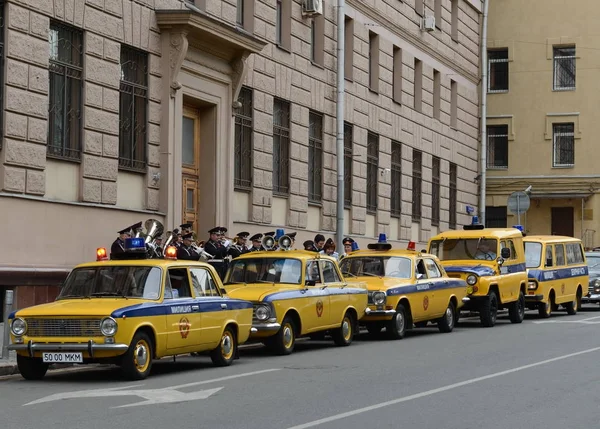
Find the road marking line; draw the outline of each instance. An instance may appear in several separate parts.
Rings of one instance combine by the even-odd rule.
[[[281,371],[281,368],[276,368],[272,369],[269,369],[256,371],[245,373],[222,377],[214,379],[201,381],[197,382],[188,383],[180,385],[173,386],[169,386],[170,389],[178,389],[200,385],[213,383],[242,377],[246,377],[261,374],[277,371]]]
[[[380,403],[324,418],[296,426],[290,427],[287,429],[305,429],[310,428],[349,417],[368,412],[381,408],[406,402],[425,397],[482,381],[510,374],[532,368],[550,363],[593,352],[600,351],[600,347],[593,348],[561,356],[511,369],[464,381],[423,392]]]

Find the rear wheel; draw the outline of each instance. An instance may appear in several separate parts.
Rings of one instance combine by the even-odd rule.
[[[389,337],[395,340],[404,338],[406,331],[406,323],[407,313],[403,305],[399,304],[396,310],[396,313],[392,319],[386,325],[386,331]]]
[[[525,300],[522,291],[519,294],[518,300],[511,304],[509,308],[509,316],[511,323],[520,323],[524,320],[525,312]]]
[[[354,317],[351,313],[347,311],[343,319],[340,327],[332,332],[332,336],[334,343],[338,346],[347,346],[351,344],[354,336],[355,330],[355,322]]]
[[[540,303],[538,309],[539,316],[543,318],[549,318],[552,313],[554,306],[554,296],[552,292],[551,292],[549,296],[548,301],[547,303]]]
[[[132,341],[128,350],[123,357],[121,363],[121,369],[125,377],[132,380],[140,380],[144,379],[149,375],[152,366],[153,350],[152,342],[148,335],[144,332],[141,331],[136,333]]]
[[[219,344],[215,349],[211,351],[210,356],[213,363],[216,366],[222,367],[231,365],[237,354],[237,341],[234,330],[228,325],[223,332],[221,340]]]
[[[438,320],[438,328],[440,332],[444,333],[448,333],[452,331],[455,325],[456,318],[455,320],[456,311],[454,303],[450,301],[443,317]]]
[[[43,378],[48,370],[49,364],[43,362],[41,358],[33,358],[21,355],[17,355],[17,366],[19,371],[23,378],[27,380],[39,380]]]

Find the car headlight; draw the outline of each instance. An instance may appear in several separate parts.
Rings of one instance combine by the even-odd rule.
[[[21,318],[17,318],[12,321],[11,328],[12,333],[16,336],[21,336],[25,334],[27,330],[27,323]]]
[[[270,318],[271,314],[270,308],[265,305],[261,305],[256,307],[255,311],[255,315],[258,320],[263,321],[264,321]]]
[[[103,335],[108,336],[113,336],[117,332],[118,326],[116,321],[111,317],[107,317],[102,320],[100,325],[100,329]]]
[[[477,276],[471,274],[471,275],[468,276],[466,280],[468,285],[475,285],[477,282]]]
[[[537,283],[538,282],[530,281],[528,283],[528,289],[533,290],[537,289],[538,286]]]
[[[376,305],[381,305],[385,304],[386,300],[386,296],[385,292],[377,291],[378,292],[374,292],[372,296],[373,302]]]
[[[593,282],[593,286],[596,287],[600,287],[600,279],[595,279]]]

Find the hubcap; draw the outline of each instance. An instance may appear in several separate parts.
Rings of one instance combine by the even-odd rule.
[[[451,308],[449,306],[446,311],[446,321],[448,325],[448,326],[452,326],[453,322],[453,313]]]
[[[224,356],[227,357],[231,354],[232,348],[232,343],[230,335],[225,334],[222,340],[222,351]]]
[[[396,320],[396,328],[397,332],[402,332],[404,329],[404,318],[402,313],[397,313]]]
[[[350,324],[347,318],[345,318],[342,324],[342,332],[343,336],[346,340],[350,337],[350,333],[351,327],[350,329]]]
[[[287,324],[284,328],[283,335],[284,342],[286,347],[290,347],[291,345],[292,340],[293,336],[291,327],[288,325]]]
[[[138,343],[135,350],[135,355],[136,365],[139,369],[143,369],[146,365],[148,361],[148,351],[146,346],[145,343]]]

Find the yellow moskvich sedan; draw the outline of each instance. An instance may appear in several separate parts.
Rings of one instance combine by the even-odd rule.
[[[369,307],[365,315],[360,321],[371,334],[378,334],[385,326],[387,335],[393,339],[404,338],[406,330],[413,328],[413,324],[417,327],[426,327],[429,321],[436,323],[440,332],[452,332],[457,318],[457,312],[467,300],[467,283],[463,280],[448,277],[436,256],[409,250],[392,249],[391,244],[387,243],[385,234],[380,234],[379,242],[368,244],[368,250],[353,251],[340,262],[341,271],[348,282],[366,282],[369,290]]]
[[[143,237],[126,239],[126,252],[116,260],[106,260],[106,249],[98,249],[98,261],[79,265],[69,274],[56,301],[19,310],[10,315],[12,350],[16,350],[18,369],[25,379],[42,379],[51,363],[111,363],[119,365],[127,379],[143,379],[150,373],[153,359],[191,353],[208,351],[214,364],[218,366],[229,366],[237,356],[237,347],[248,340],[252,321],[252,306],[250,302],[225,297],[221,290],[222,284],[214,268],[203,262],[177,260],[175,247],[167,248],[165,259],[146,259]]]
[[[296,338],[303,336],[315,336],[329,331],[336,345],[347,346],[352,342],[357,326],[357,322],[364,314],[367,304],[367,294],[366,285],[348,286],[342,277],[335,259],[315,252],[300,250],[277,250],[269,251],[250,252],[236,258],[230,264],[224,282],[228,297],[251,301],[254,305],[254,313],[250,339],[262,342],[276,354],[287,355],[293,352]]]

